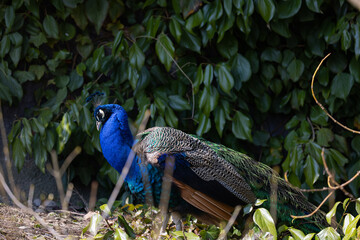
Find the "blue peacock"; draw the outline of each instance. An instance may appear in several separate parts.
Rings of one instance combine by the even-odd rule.
[[[148,173],[148,180],[150,184],[155,204],[159,203],[163,173],[165,165],[165,161],[168,156],[175,158],[174,171],[172,178],[173,187],[170,197],[170,208],[183,213],[191,213],[216,223],[230,218],[235,206],[255,203],[256,199],[267,199],[263,205],[270,209],[271,202],[269,197],[276,196],[276,208],[278,222],[286,223],[306,232],[314,232],[329,226],[323,212],[319,211],[310,218],[293,220],[290,215],[303,215],[313,212],[316,207],[308,201],[298,188],[293,187],[268,166],[252,159],[246,155],[221,145],[206,140],[197,136],[187,134],[179,130],[168,127],[156,127],[148,129],[138,135],[135,142],[128,125],[128,117],[126,111],[120,106],[115,104],[99,105],[94,112],[97,128],[102,125],[100,133],[100,142],[103,154],[106,159],[118,172],[122,171],[132,147],[137,155],[125,180],[129,187],[132,194],[140,201],[144,202],[148,189],[143,185],[142,174],[144,165]],[[140,164],[140,157],[142,162],[146,162],[151,164]],[[331,225],[336,226],[335,222]]]

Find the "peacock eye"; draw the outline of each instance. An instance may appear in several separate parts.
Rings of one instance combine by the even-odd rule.
[[[101,121],[105,116],[105,112],[101,109],[99,109],[96,117],[97,119],[97,121]]]

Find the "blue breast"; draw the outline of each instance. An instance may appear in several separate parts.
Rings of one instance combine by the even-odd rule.
[[[126,162],[132,146],[134,142],[131,135],[127,134],[124,134],[124,130],[121,129],[115,114],[107,120],[107,121],[103,126],[100,133],[100,143],[102,150],[104,156],[111,166],[115,168],[120,174]],[[161,192],[163,172],[152,165],[148,164],[143,168],[140,168],[140,161],[136,155],[130,167],[127,177],[125,179],[130,191],[140,203],[145,201],[147,191],[151,191],[155,205],[159,204]],[[170,206],[176,205],[181,198],[172,190],[170,198]],[[148,178],[150,183],[151,188],[145,188],[142,179],[142,174],[148,174]],[[130,133],[130,129],[126,130]]]

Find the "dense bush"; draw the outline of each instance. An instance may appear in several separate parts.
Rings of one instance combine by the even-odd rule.
[[[53,0],[49,1],[18,0],[2,3],[0,10],[0,21],[3,26],[0,31],[0,97],[14,107],[20,105],[24,94],[32,95],[37,104],[27,114],[14,122],[9,138],[15,165],[20,171],[26,155],[30,154],[39,168],[44,171],[51,150],[55,148],[58,154],[66,154],[79,144],[84,150],[67,172],[69,181],[78,176],[86,185],[95,176],[104,187],[109,184],[104,176],[109,175],[113,182],[118,175],[103,160],[92,113],[93,107],[84,100],[95,91],[105,92],[106,97],[101,99],[103,103],[114,102],[121,104],[129,113],[135,130],[141,121],[147,108],[151,110],[150,126],[172,126],[240,150],[271,166],[281,166],[283,172],[287,171],[289,181],[300,188],[326,187],[326,177],[320,154],[324,146],[327,163],[340,183],[350,178],[360,167],[360,137],[346,131],[332,123],[311,97],[310,86],[311,76],[322,57],[329,52],[333,53],[320,70],[314,88],[317,96],[335,118],[353,128],[360,128],[360,60],[360,20],[358,12],[344,1],[302,0],[287,1],[283,0],[217,0],[209,2],[184,0],[177,1],[153,0],[142,1],[122,0]],[[349,185],[351,193],[359,197],[360,180],[356,180]],[[37,91],[23,93],[27,85],[34,85]],[[313,198],[319,202],[325,193],[315,193]]]

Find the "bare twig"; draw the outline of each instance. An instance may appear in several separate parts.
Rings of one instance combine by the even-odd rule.
[[[290,215],[291,217],[295,219],[306,218],[310,217],[316,213],[327,200],[334,192],[334,190],[330,192],[329,193],[326,197],[315,210],[311,213],[307,215],[298,216]]]
[[[51,153],[51,157],[52,161],[53,169],[52,173],[55,179],[57,187],[59,193],[60,201],[62,205],[62,208],[64,208],[63,203],[64,205],[64,190],[61,178],[61,175],[59,170],[58,159],[57,155],[54,149],[53,151],[52,149]]]
[[[31,208],[32,208],[32,204],[33,200],[34,192],[35,187],[34,184],[30,184],[29,192],[28,197],[28,207]]]
[[[67,156],[59,171],[60,171],[60,176],[62,176],[68,167],[71,163],[76,157],[77,156],[81,153],[81,149],[82,150],[80,146],[76,146],[72,152]]]
[[[172,179],[174,168],[175,160],[173,156],[168,156],[166,159],[163,179],[162,183],[162,187],[159,206],[160,210],[160,216],[163,222],[160,226],[166,226],[168,218],[167,219],[169,201],[170,199],[170,195],[171,189]],[[165,230],[166,229],[162,229],[158,226],[155,226],[155,239],[158,239],[161,230]],[[158,221],[154,221],[155,223]]]
[[[91,189],[89,203],[89,210],[92,211],[94,210],[96,202],[96,197],[98,188],[98,184],[99,185],[97,181],[93,181],[91,185]]]
[[[19,198],[20,196],[19,192],[15,184],[14,178],[12,172],[10,157],[9,147],[8,144],[6,131],[4,121],[2,109],[1,100],[0,98],[0,123],[1,137],[3,148],[4,157],[6,166],[7,174],[11,188],[16,197]],[[0,165],[0,173],[4,175],[2,167]]]
[[[221,233],[218,238],[218,240],[220,240],[225,239],[225,238],[231,227],[235,222],[240,212],[240,210],[243,208],[239,205],[238,204],[235,208],[233,213],[226,226]]]
[[[331,115],[330,114],[317,99],[314,93],[313,87],[314,83],[314,80],[317,73],[320,67],[325,60],[329,57],[331,53],[330,53],[323,58],[318,66],[315,71],[312,77],[311,85],[311,89],[312,95],[318,106],[325,112],[327,116],[331,119],[337,124],[343,128],[351,132],[356,134],[360,134],[360,131],[354,130],[344,125],[339,122]]]
[[[66,210],[68,209],[68,205],[70,201],[71,196],[73,191],[74,186],[73,183],[70,182],[68,185],[68,187],[66,193],[66,194],[62,203],[62,207],[65,211]]]

